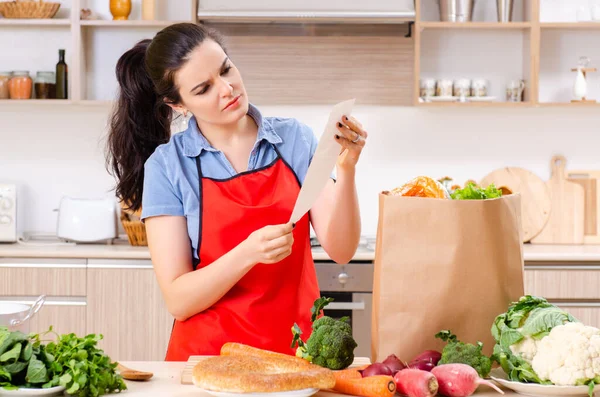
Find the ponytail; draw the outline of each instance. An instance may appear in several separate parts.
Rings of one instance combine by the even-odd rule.
[[[111,116],[107,147],[108,151],[107,164],[110,173],[117,178],[116,196],[132,210],[137,210],[141,207],[144,181],[144,164],[159,145],[169,141],[172,110],[168,104],[178,104],[182,101],[174,81],[175,73],[187,62],[190,53],[206,39],[211,39],[220,45],[226,52],[221,35],[214,30],[193,23],[179,23],[164,28],[151,40],[142,40],[121,56],[117,63],[116,76],[120,89],[116,106]]]
[[[165,102],[159,99],[155,91],[153,83],[145,67],[145,53],[151,40],[142,40],[120,57],[116,67],[116,75],[120,90],[116,105],[111,118],[108,144],[110,155],[108,163],[117,179],[116,194],[131,210],[137,210],[141,207],[145,162],[160,144],[168,142],[170,135],[170,126],[171,110]]]

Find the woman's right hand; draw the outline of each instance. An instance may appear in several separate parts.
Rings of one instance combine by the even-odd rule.
[[[245,250],[249,255],[249,259],[252,265],[259,263],[272,264],[279,262],[291,254],[294,240],[292,232],[293,230],[293,224],[291,223],[276,225],[270,225],[254,231],[244,242]]]

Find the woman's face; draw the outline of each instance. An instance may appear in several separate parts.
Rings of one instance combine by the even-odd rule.
[[[190,111],[196,118],[198,122],[223,125],[235,123],[246,115],[248,108],[247,96],[240,73],[219,45],[212,40],[206,40],[191,53],[188,62],[176,73],[175,82],[181,97],[183,110]]]

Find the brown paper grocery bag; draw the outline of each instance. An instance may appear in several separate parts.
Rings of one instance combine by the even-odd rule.
[[[524,293],[520,196],[516,194],[488,200],[457,200],[394,196],[382,192],[379,202],[379,216],[374,270],[372,336],[372,361],[381,360],[393,353],[406,363],[423,351],[429,349],[442,350],[446,343],[434,337],[442,329],[449,329],[462,341],[471,343],[484,342],[484,354],[491,355],[495,341],[490,333],[495,316],[506,311],[510,303],[519,299]]]

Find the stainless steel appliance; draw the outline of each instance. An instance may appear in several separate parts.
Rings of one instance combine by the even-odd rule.
[[[17,202],[16,185],[12,184],[0,184],[0,242],[16,242],[17,238],[17,227],[16,223],[17,213]]]
[[[357,342],[358,346],[355,351],[355,356],[371,357],[371,325],[372,303],[373,263],[368,261],[353,262],[344,266],[331,261],[315,261],[317,275],[322,296],[335,298],[324,310],[324,314],[334,318],[349,317],[351,322],[354,338]]]

